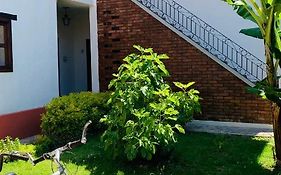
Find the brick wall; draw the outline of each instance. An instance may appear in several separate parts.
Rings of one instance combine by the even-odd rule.
[[[132,45],[138,44],[144,47],[152,47],[157,53],[166,53],[172,58],[165,63],[171,74],[170,81],[180,81],[184,83],[192,81],[196,81],[196,88],[201,92],[202,102],[202,115],[197,117],[197,119],[244,122],[271,123],[270,110],[270,106],[268,102],[259,99],[255,96],[246,92],[246,84],[231,73],[219,65],[207,56],[170,30],[139,7],[129,0],[98,0],[98,28],[99,42],[100,82],[101,90],[107,90],[107,86],[112,77],[112,73],[116,72],[124,57],[133,51]]]

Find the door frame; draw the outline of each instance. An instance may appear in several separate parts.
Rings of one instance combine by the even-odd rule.
[[[88,91],[92,91],[92,67],[91,52],[91,41],[90,39],[86,39],[86,56],[87,72],[87,89]]]

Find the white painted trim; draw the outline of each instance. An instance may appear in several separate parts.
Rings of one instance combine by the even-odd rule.
[[[87,5],[92,5],[93,4],[93,0],[70,0],[76,2]]]
[[[98,23],[97,8],[97,4],[95,0],[95,4],[91,5],[89,10],[90,20],[90,29],[91,47],[91,52],[92,70],[92,91],[94,92],[98,92],[100,91],[99,82],[99,61],[98,42],[98,26],[97,28]]]
[[[170,25],[164,20],[158,16],[150,10],[145,7],[140,3],[136,0],[130,0],[133,2],[145,11],[156,19],[171,30],[185,40],[191,44],[206,55],[216,62],[224,68],[233,74],[241,80],[247,84],[252,87],[254,86],[254,83],[253,83],[246,78],[244,77],[234,70],[210,53],[203,48],[198,44],[187,37],[179,31]]]
[[[55,21],[56,25],[56,29],[55,27],[56,33],[55,31],[55,36],[57,40],[55,50],[56,48],[56,52],[57,66],[56,72],[57,76],[56,75],[57,80],[56,80],[57,82],[57,90],[56,92],[58,97],[60,93],[60,70],[59,65],[60,67],[59,62],[59,45],[58,41],[59,43],[58,28],[58,22],[57,17]],[[55,1],[55,5],[56,9],[55,12],[55,16],[58,17],[58,13],[57,8],[58,10],[58,4],[56,0]]]

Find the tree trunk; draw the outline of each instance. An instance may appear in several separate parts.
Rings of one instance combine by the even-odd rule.
[[[277,78],[275,74],[276,74],[275,68],[273,60],[273,55],[270,49],[270,47],[266,42],[264,43],[265,47],[266,64],[267,65],[266,69],[267,73],[267,82],[269,86],[274,87],[278,87]]]
[[[280,103],[270,102],[272,103],[271,107],[273,124],[274,137],[275,145],[275,155],[277,166],[281,166],[281,110],[280,112],[281,105]],[[270,50],[269,44],[267,44],[272,42],[270,41],[267,42],[269,43],[265,42],[265,52],[267,68],[267,81],[268,85],[274,88],[279,88],[279,83],[278,83],[275,69],[273,60],[273,56]]]
[[[277,164],[277,166],[281,166],[281,120],[280,105],[279,107],[276,103],[272,103],[272,111],[273,127],[274,134],[275,146],[275,153]]]

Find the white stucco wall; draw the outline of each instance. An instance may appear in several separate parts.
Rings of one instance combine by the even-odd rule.
[[[220,0],[174,0],[183,6],[197,16],[231,39],[241,46],[249,51],[259,58],[264,60],[264,52],[262,40],[255,39],[244,35],[239,33],[240,30],[244,28],[257,27],[251,22],[245,20],[239,16],[234,12],[232,7]]]
[[[8,13],[17,15],[18,20],[12,22],[13,52],[13,59],[14,71],[9,73],[0,73],[0,114],[9,113],[39,107],[41,107],[54,97],[58,95],[58,71],[57,48],[57,41],[56,0],[0,0],[0,12]]]

